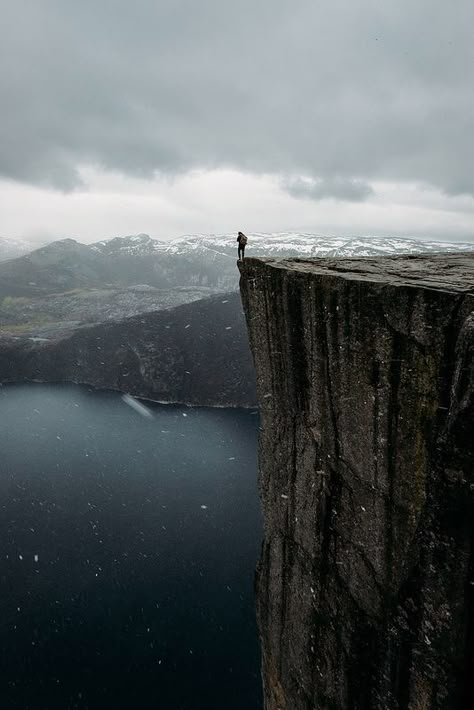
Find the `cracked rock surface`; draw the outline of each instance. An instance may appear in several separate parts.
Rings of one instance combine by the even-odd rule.
[[[247,259],[240,263],[242,297],[256,369],[261,418],[259,483],[264,517],[264,540],[257,575],[257,613],[262,645],[262,669],[266,710],[450,710],[474,708],[474,260],[471,254],[333,260]]]

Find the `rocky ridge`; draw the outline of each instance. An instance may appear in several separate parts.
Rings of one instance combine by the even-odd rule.
[[[260,455],[260,486],[264,519],[264,540],[257,578],[257,612],[262,643],[265,710],[466,710],[474,705],[474,472],[473,461],[474,383],[474,257],[470,254],[428,256],[337,260],[247,259],[240,264],[242,296],[256,369],[261,416]]]

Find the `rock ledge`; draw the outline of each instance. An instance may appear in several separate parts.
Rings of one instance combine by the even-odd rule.
[[[306,260],[247,259],[240,263],[241,291],[255,364],[262,422],[260,441],[260,486],[264,519],[264,541],[257,576],[257,611],[262,643],[265,710],[448,710],[474,707],[474,257],[468,253],[412,257]]]

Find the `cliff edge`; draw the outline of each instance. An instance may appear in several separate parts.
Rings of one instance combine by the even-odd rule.
[[[264,541],[257,576],[257,613],[262,645],[262,669],[266,710],[448,710],[474,708],[474,257],[466,254],[334,260],[248,259],[239,263],[241,292],[255,364],[261,415],[259,482],[264,516]]]

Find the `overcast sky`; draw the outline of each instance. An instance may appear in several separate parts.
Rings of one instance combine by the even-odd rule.
[[[161,239],[199,232],[307,230],[327,234],[390,234],[474,241],[474,2],[468,0],[155,0],[2,0],[2,40],[0,48],[0,237],[19,237],[41,241],[72,236],[84,242],[143,231]]]

